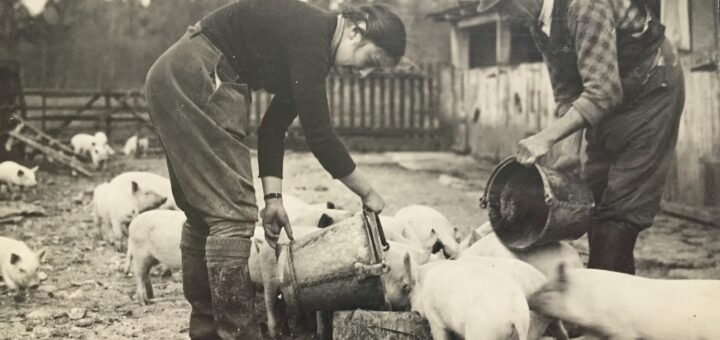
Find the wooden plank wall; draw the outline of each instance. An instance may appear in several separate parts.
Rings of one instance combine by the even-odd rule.
[[[542,64],[524,64],[516,66],[504,66],[455,71],[451,80],[455,86],[442,86],[441,108],[457,111],[455,125],[464,125],[467,132],[467,145],[476,157],[498,161],[514,153],[517,141],[527,135],[539,131],[554,119],[554,102],[546,67]],[[681,124],[676,152],[677,161],[668,180],[665,197],[668,201],[697,206],[720,202],[720,198],[707,199],[720,194],[708,192],[715,189],[708,186],[712,174],[706,174],[707,161],[720,163],[720,78],[717,71],[690,71],[690,55],[685,62],[686,104]],[[457,101],[456,105],[447,101]],[[585,158],[582,152],[579,157]]]

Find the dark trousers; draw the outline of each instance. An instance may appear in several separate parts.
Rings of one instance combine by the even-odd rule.
[[[633,251],[638,233],[651,225],[658,211],[667,176],[674,160],[674,151],[677,141],[680,120],[684,104],[684,80],[680,63],[670,44],[666,42],[661,49],[661,53],[655,59],[657,63],[649,73],[633,75],[631,80],[640,85],[636,93],[626,93],[626,98],[619,109],[596,126],[586,131],[587,146],[586,151],[588,158],[583,169],[583,177],[593,191],[598,208],[596,218],[588,233],[590,250],[589,267],[634,273]]]
[[[247,268],[251,238],[258,213],[252,177],[250,152],[244,141],[250,96],[247,85],[234,82],[236,78],[221,51],[202,35],[200,27],[196,25],[189,28],[186,34],[157,60],[149,71],[146,83],[147,100],[150,116],[165,151],[173,194],[178,205],[188,216],[183,228],[181,246],[183,257],[183,286],[185,295],[192,307],[189,333],[192,339],[259,339],[254,319],[253,292]]]

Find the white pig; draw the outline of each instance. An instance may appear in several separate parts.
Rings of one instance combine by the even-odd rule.
[[[546,276],[530,264],[524,262],[516,259],[496,257],[490,257],[470,255],[462,257],[459,261],[465,261],[487,265],[506,275],[519,285],[523,291],[526,300],[543,287],[547,280]],[[562,325],[558,321],[530,311],[530,324],[528,334],[528,339],[541,339],[547,328],[552,323],[551,333],[553,333],[555,339],[568,339],[567,333]]]
[[[45,258],[46,251],[45,247],[36,253],[31,250],[24,242],[10,238],[4,237],[0,237],[0,273],[5,283],[10,290],[14,290],[37,287],[40,281],[37,274],[37,270],[41,261]]]
[[[529,310],[523,291],[514,281],[491,267],[470,262],[445,260],[432,262],[421,266],[414,265],[410,256],[405,255],[404,265],[410,286],[410,299],[412,310],[427,318],[434,340],[450,340],[452,332],[466,339],[480,340],[489,339],[527,339],[529,323]]]
[[[145,153],[149,147],[149,142],[148,138],[139,138],[136,134],[127,139],[122,152],[126,155],[134,155],[138,156]]]
[[[289,215],[291,226],[299,226],[323,228],[342,221],[353,216],[352,212],[341,209],[330,208],[331,204],[329,201],[327,204],[317,204],[309,205],[306,211],[293,216]]]
[[[6,184],[9,190],[13,187],[17,187],[21,188],[28,187],[33,187],[37,185],[35,174],[38,169],[38,165],[32,168],[28,168],[12,161],[5,161],[0,164],[0,184]]]
[[[410,305],[409,297],[410,285],[408,278],[405,272],[403,263],[405,254],[409,254],[415,264],[421,265],[435,259],[431,259],[431,254],[427,247],[421,248],[416,247],[400,242],[392,241],[388,241],[390,248],[384,253],[386,262],[390,269],[388,272],[381,275],[381,279],[384,287],[386,301],[390,304],[391,310],[401,311],[409,309]],[[433,239],[428,242],[435,242]]]
[[[402,208],[395,213],[395,218],[405,221],[407,226],[403,231],[403,235],[407,238],[417,240],[423,244],[429,236],[431,229],[435,231],[444,252],[447,257],[456,256],[459,251],[457,241],[455,237],[457,230],[443,214],[431,207],[422,205],[411,205]]]
[[[108,140],[107,136],[104,132],[100,131],[97,131],[94,136],[96,140],[96,145],[100,147],[104,148],[107,153],[107,154],[111,156],[115,154],[115,150],[108,144]]]
[[[166,198],[151,189],[143,188],[136,182],[132,181],[126,184],[124,183],[102,183],[95,188],[93,195],[93,217],[96,225],[99,229],[101,238],[111,242],[117,250],[122,250],[129,223],[136,215],[147,210],[153,209],[165,203]]]
[[[136,216],[129,225],[128,236],[127,259],[125,272],[129,273],[132,268],[137,287],[137,298],[140,303],[147,305],[154,295],[150,279],[150,271],[152,267],[160,263],[164,264],[168,269],[180,269],[182,265],[180,245],[182,228],[187,216],[181,211],[163,210],[151,210]]]
[[[504,246],[495,234],[492,233],[475,242],[470,248],[459,254],[458,258],[469,255],[497,257],[515,258],[528,263],[535,267],[547,277],[554,275],[558,264],[565,263],[569,266],[575,268],[581,268],[584,266],[578,252],[573,246],[568,243],[563,241],[551,243],[522,250],[511,250]]]
[[[96,136],[82,133],[74,135],[71,139],[71,144],[75,153],[81,155],[85,156],[90,158],[92,163],[97,170],[103,168],[109,157],[107,149],[103,146],[98,144],[97,141]]]
[[[626,274],[594,269],[568,269],[562,264],[557,267],[557,274],[539,291],[532,296],[529,302],[532,309],[548,316],[574,323],[584,328],[588,338],[615,339],[647,339],[660,340],[683,339],[695,340],[720,339],[720,280],[670,280],[650,279]]]
[[[164,204],[163,204],[156,209],[179,210],[177,206],[172,192],[170,180],[167,178],[157,174],[149,172],[137,171],[130,171],[118,175],[111,180],[110,183],[126,186],[132,182],[136,182],[142,188],[154,191],[167,199]]]

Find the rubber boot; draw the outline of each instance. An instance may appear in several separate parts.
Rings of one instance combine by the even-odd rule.
[[[213,313],[218,335],[223,339],[260,340],[262,336],[255,319],[254,301],[255,295],[254,288],[250,279],[248,265],[251,243],[250,239],[240,238],[208,237],[206,247],[207,266],[209,277]]]
[[[637,238],[639,233],[639,229],[628,223],[617,221],[602,221],[592,227],[588,235],[588,239],[590,251],[588,264],[588,268],[601,269],[630,274],[635,275],[634,250]]]
[[[184,231],[182,238],[182,265],[183,287],[184,296],[191,305],[191,311],[189,327],[189,338],[195,340],[210,340],[221,339],[218,335],[212,311],[212,302],[205,253],[205,237],[193,237]]]

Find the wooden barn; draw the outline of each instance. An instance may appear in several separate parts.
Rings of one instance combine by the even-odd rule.
[[[526,29],[501,22],[496,12],[476,13],[477,1],[461,1],[459,5],[428,15],[434,19],[451,25],[452,70],[443,73],[441,83],[453,86],[443,86],[442,103],[446,109],[456,113],[455,129],[456,133],[455,148],[468,150],[478,157],[499,159],[512,154],[519,139],[540,130],[554,119],[554,102],[547,71]],[[696,207],[720,207],[720,77],[718,72],[719,20],[719,2],[715,0],[649,0],[651,9],[658,12],[666,28],[666,36],[673,41],[680,53],[685,72],[686,101],[676,153],[676,165],[666,188],[666,201]]]

